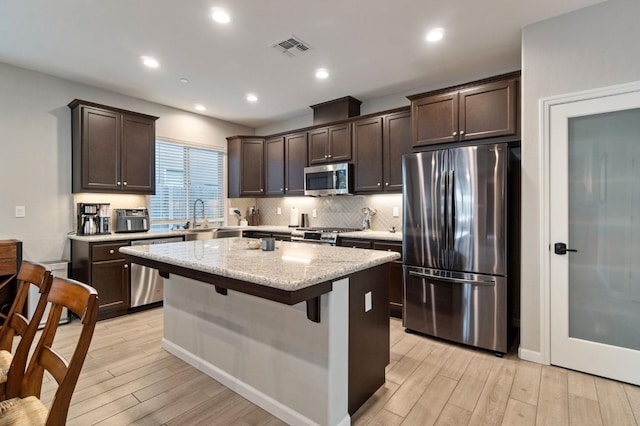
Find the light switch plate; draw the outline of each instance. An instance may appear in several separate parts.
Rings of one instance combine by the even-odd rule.
[[[393,213],[392,212],[393,217],[399,217],[400,214],[399,207],[393,207],[392,211]]]
[[[277,207],[276,209],[276,213],[277,215],[281,215],[282,213],[281,207]]]
[[[366,294],[365,292],[365,312],[367,312],[371,310],[372,308],[372,294],[371,292],[367,292]]]
[[[312,217],[315,218],[317,217],[317,209],[313,208],[315,209],[312,209]]]
[[[26,210],[25,206],[16,206],[15,209],[15,217],[18,218],[24,218],[26,215]]]

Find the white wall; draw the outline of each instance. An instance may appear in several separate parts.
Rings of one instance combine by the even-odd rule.
[[[0,239],[14,238],[23,241],[23,254],[26,259],[42,261],[69,258],[69,245],[66,234],[73,229],[74,208],[71,187],[71,124],[69,102],[76,98],[161,117],[156,124],[157,136],[207,145],[212,145],[226,148],[226,137],[236,134],[253,134],[253,129],[175,109],[0,63]],[[26,206],[26,218],[15,218],[14,208],[18,205]]]
[[[640,35],[638,20],[640,13],[640,3],[636,0],[610,0],[603,3],[526,27],[523,32],[522,57],[522,93],[523,97],[522,110],[522,224],[522,270],[521,349],[535,358],[547,343],[541,342],[540,317],[540,299],[541,283],[539,259],[542,252],[540,233],[542,212],[539,201],[542,182],[540,156],[541,145],[539,103],[541,98],[640,80],[640,57],[637,46]]]

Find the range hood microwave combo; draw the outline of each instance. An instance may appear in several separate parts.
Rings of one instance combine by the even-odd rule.
[[[309,167],[305,167],[304,172],[304,194],[312,196],[348,195],[353,193],[353,166],[349,163],[338,163]]]

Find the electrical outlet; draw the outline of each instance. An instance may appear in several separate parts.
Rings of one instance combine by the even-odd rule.
[[[230,207],[229,210],[229,215],[233,215],[235,214],[234,211],[235,208]]]
[[[315,218],[317,217],[317,209],[313,208],[315,209],[312,209],[312,217]]]
[[[399,207],[393,207],[392,212],[393,217],[399,217],[400,215]]]
[[[371,292],[367,292],[366,294],[365,292],[365,298],[364,303],[365,301],[365,306],[364,308],[366,313],[372,309],[372,294]]]
[[[281,207],[277,207],[276,212],[277,215],[281,215],[282,213]]]
[[[25,206],[16,206],[15,209],[15,217],[18,218],[24,218],[26,215],[26,210]]]

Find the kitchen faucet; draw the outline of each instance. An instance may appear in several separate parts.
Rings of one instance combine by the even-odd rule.
[[[200,198],[199,198],[194,201],[193,210],[193,227],[194,229],[198,226],[196,216],[196,206],[198,202],[200,202],[202,206],[201,212],[203,221],[205,221],[205,205],[204,201]]]

